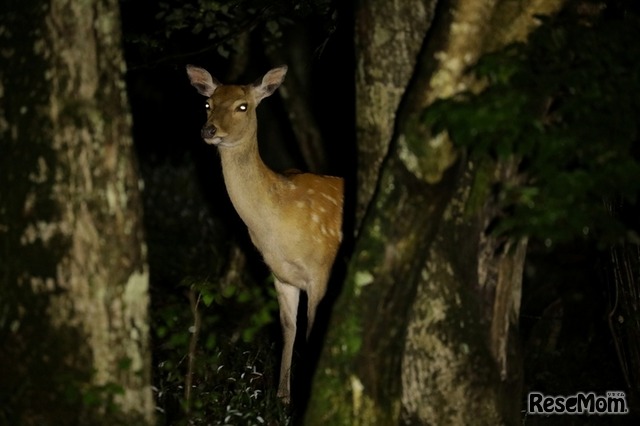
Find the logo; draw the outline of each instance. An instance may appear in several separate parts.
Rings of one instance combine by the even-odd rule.
[[[545,395],[539,392],[529,392],[527,399],[527,414],[532,415],[556,415],[569,414],[610,415],[627,414],[629,411],[626,399],[626,394],[622,391],[608,391],[603,395],[598,395],[593,392],[579,392],[574,395],[566,396],[553,396]]]

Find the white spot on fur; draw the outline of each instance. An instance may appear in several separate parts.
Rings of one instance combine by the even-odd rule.
[[[332,203],[337,206],[338,205],[338,201],[334,198],[324,193],[321,193],[321,194],[324,198],[328,200]]]

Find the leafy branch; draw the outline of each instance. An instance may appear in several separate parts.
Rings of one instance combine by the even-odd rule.
[[[425,120],[437,131],[447,130],[456,145],[469,150],[474,158],[494,162],[518,159],[518,183],[490,182],[491,188],[501,207],[502,215],[495,232],[516,236],[527,235],[550,241],[561,241],[595,234],[600,241],[627,239],[638,240],[637,231],[612,218],[604,207],[603,200],[618,196],[625,204],[636,205],[640,191],[640,153],[638,146],[640,107],[640,47],[635,41],[639,19],[635,14],[614,10],[588,19],[567,11],[552,19],[542,18],[543,23],[526,44],[516,44],[482,58],[471,71],[489,83],[487,89],[478,94],[466,93],[455,99],[439,101],[425,113]]]

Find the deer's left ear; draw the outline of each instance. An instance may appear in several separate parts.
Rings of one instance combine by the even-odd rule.
[[[261,81],[254,84],[254,92],[257,104],[263,99],[273,94],[278,87],[283,83],[288,67],[284,65],[266,72]]]

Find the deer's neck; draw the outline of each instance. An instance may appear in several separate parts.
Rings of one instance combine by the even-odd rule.
[[[254,138],[239,145],[220,149],[220,153],[225,184],[230,198],[237,212],[251,231],[256,232],[268,225],[270,217],[277,209],[278,188],[281,182],[281,177],[266,166],[261,159],[258,150],[257,140]]]

